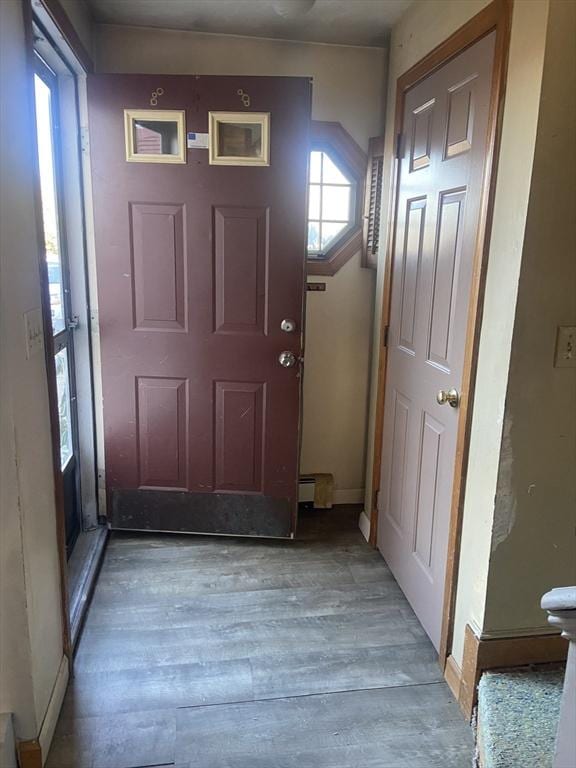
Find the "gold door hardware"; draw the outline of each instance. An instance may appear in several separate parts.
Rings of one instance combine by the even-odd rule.
[[[447,403],[454,408],[458,407],[459,401],[460,399],[459,394],[456,389],[453,388],[447,391],[443,390],[438,391],[436,399],[437,399],[438,404],[443,405]]]

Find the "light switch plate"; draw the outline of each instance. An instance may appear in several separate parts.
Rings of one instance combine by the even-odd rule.
[[[558,326],[557,335],[555,359],[555,367],[576,367],[576,326]]]
[[[24,313],[25,340],[26,346],[26,355],[28,360],[38,353],[42,352],[44,345],[42,314],[40,308],[35,308]]]

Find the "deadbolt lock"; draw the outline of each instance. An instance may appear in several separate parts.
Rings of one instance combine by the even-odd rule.
[[[444,406],[447,402],[451,407],[455,408],[459,405],[459,395],[456,389],[453,388],[447,391],[443,390],[438,391],[437,396],[437,403]]]
[[[293,333],[296,329],[296,322],[291,319],[287,318],[283,319],[280,325],[281,330],[288,333]]]

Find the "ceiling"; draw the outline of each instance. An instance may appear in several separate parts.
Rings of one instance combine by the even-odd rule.
[[[218,33],[364,46],[383,46],[387,43],[389,31],[413,0],[220,0],[88,0],[95,22],[191,30],[201,32]]]

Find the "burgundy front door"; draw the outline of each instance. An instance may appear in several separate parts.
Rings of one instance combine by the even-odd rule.
[[[302,336],[304,300],[306,191],[311,88],[308,78],[121,75],[90,76],[88,86],[102,369],[106,472],[110,522],[114,528],[288,537],[294,535],[297,505]],[[270,113],[270,166],[211,165],[207,148],[188,148],[185,163],[127,162],[123,110],[160,110],[185,110],[185,132],[207,134],[210,111]],[[287,350],[297,359],[292,368],[280,365],[279,356]],[[156,152],[146,122],[141,129],[149,151]],[[290,333],[280,327],[287,318],[296,324]]]

